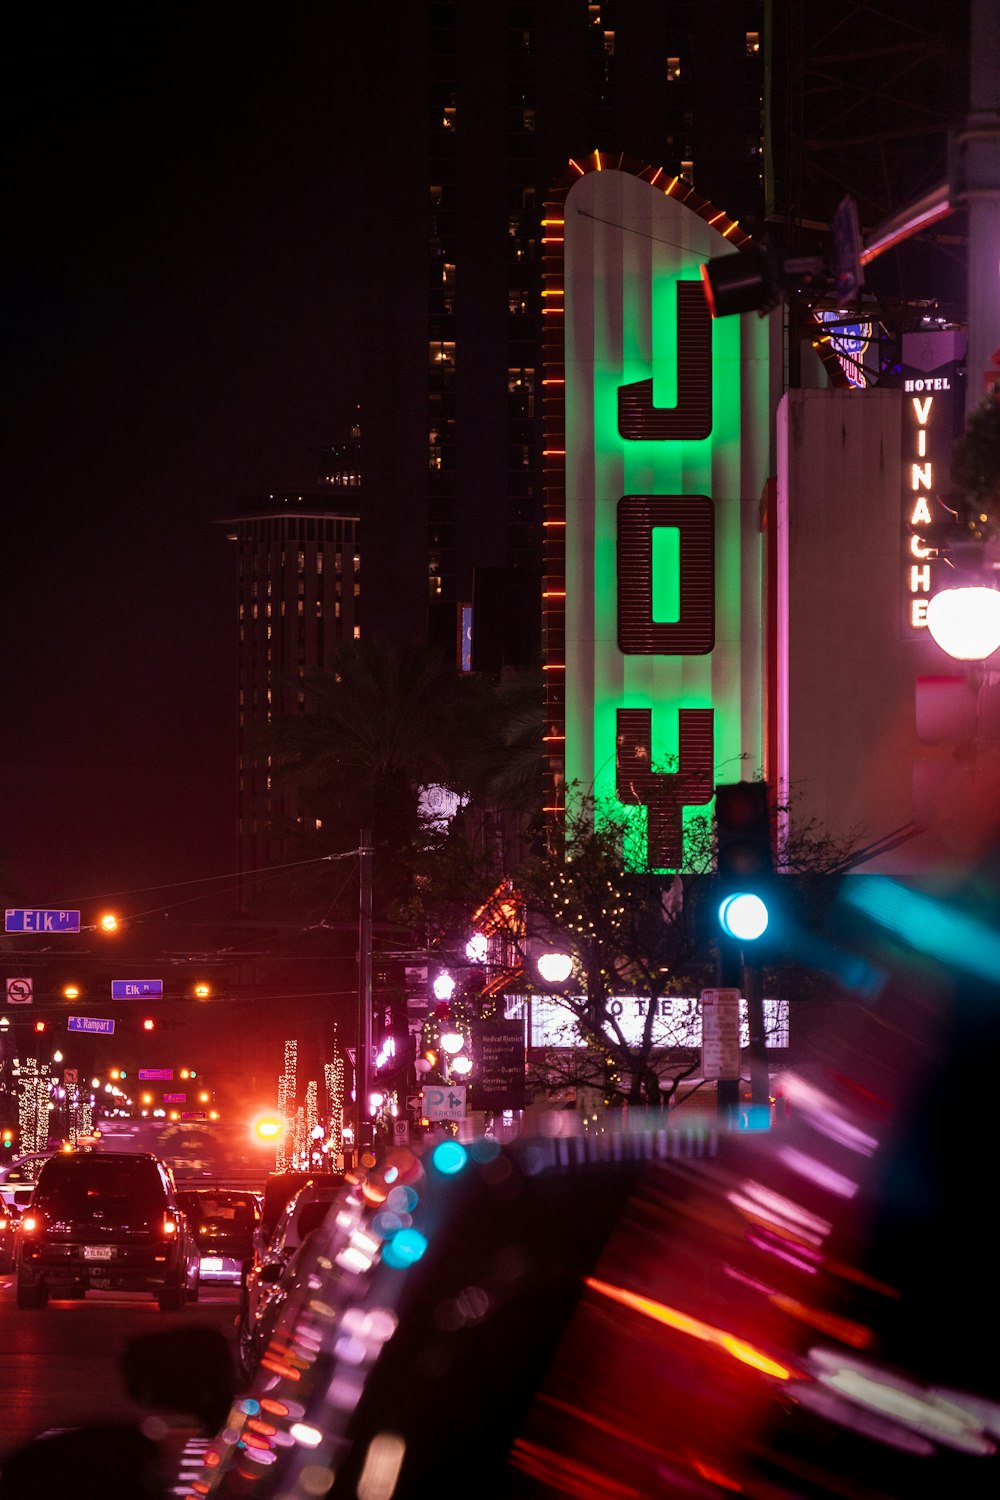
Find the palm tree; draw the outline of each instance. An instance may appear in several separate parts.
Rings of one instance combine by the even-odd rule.
[[[372,829],[376,876],[384,901],[400,897],[407,881],[411,852],[422,844],[424,831],[420,808],[420,788],[440,784],[464,798],[474,789],[475,765],[483,760],[482,742],[495,736],[496,714],[489,685],[459,673],[416,643],[401,645],[383,637],[343,645],[325,668],[311,672],[304,680],[304,713],[280,721],[269,731],[267,749],[274,755],[281,776],[295,782],[311,825],[321,822],[325,842],[355,839],[361,827]]]

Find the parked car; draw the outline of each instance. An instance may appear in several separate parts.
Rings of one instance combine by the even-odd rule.
[[[21,1210],[18,1206],[4,1202],[0,1206],[0,1272],[8,1273],[14,1269],[20,1225]]]
[[[147,1153],[74,1152],[55,1155],[42,1167],[29,1204],[22,1215],[16,1265],[16,1293],[18,1308],[43,1307],[51,1296],[83,1295],[89,1290],[151,1291],[162,1310],[176,1310],[197,1296],[199,1254],[168,1169],[157,1157]]]
[[[0,1166],[0,1198],[4,1203],[17,1205],[23,1208],[28,1203],[40,1170],[54,1153],[47,1152],[22,1155]]]
[[[338,1189],[343,1182],[343,1174],[317,1171],[297,1170],[270,1173],[265,1181],[261,1219],[256,1238],[258,1250],[262,1252],[273,1235],[276,1227],[291,1197],[307,1182],[328,1185]]]
[[[178,1190],[178,1201],[187,1215],[199,1250],[200,1280],[205,1283],[241,1285],[253,1259],[254,1234],[261,1222],[261,1205],[259,1196],[249,1191],[205,1187]]]
[[[253,1376],[284,1301],[289,1278],[295,1275],[293,1263],[313,1231],[323,1223],[330,1207],[342,1190],[342,1182],[307,1180],[291,1197],[282,1211],[269,1241],[247,1273],[237,1321],[237,1356],[241,1374],[248,1380]]]

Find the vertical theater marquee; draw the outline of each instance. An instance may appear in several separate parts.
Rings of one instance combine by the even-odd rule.
[[[768,472],[768,326],[755,316],[712,320],[703,294],[699,268],[710,257],[737,251],[748,239],[733,220],[663,171],[597,152],[571,168],[547,202],[543,230],[545,521],[544,631],[547,716],[547,812],[555,822],[564,815],[568,787],[594,794],[598,803],[643,809],[647,869],[684,868],[684,820],[711,801],[715,782],[751,777],[764,768],[764,646],[763,557],[758,504]]]

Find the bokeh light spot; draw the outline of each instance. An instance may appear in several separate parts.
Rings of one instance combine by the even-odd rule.
[[[407,1228],[399,1231],[391,1241],[387,1243],[383,1251],[382,1259],[384,1263],[395,1268],[406,1268],[421,1258],[427,1249],[427,1240],[420,1232],[413,1228]]]
[[[463,1145],[454,1140],[449,1140],[440,1143],[434,1150],[432,1156],[433,1164],[438,1170],[446,1175],[453,1175],[462,1170],[468,1159],[468,1154]]]

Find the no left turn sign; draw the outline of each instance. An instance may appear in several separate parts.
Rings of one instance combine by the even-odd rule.
[[[31,977],[15,977],[6,979],[6,996],[8,1004],[31,1004],[33,999],[33,983]]]

